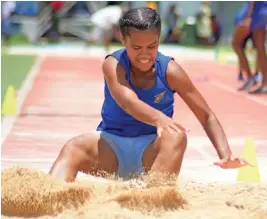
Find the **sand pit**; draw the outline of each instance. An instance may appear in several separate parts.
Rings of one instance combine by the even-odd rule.
[[[1,177],[2,189],[1,187],[2,195],[1,200],[2,214],[13,216],[37,216],[58,214],[64,210],[64,208],[72,209],[76,209],[86,201],[89,200],[92,194],[92,190],[87,186],[77,185],[73,183],[68,184],[63,182],[61,182],[47,174],[40,171],[32,170],[25,168],[12,168],[2,172]]]
[[[229,185],[209,184],[203,184],[190,181],[180,180],[177,186],[172,186],[164,185],[159,187],[143,188],[134,188],[125,182],[117,182],[113,180],[108,183],[98,183],[90,181],[85,178],[82,182],[68,183],[62,182],[40,171],[26,168],[10,168],[2,171],[2,195],[1,199],[2,203],[2,218],[23,218],[31,216],[37,218],[76,218],[108,218],[112,219],[123,218],[158,218],[213,219],[224,219],[228,218],[235,219],[263,219],[267,218],[267,183],[255,184],[241,183]]]

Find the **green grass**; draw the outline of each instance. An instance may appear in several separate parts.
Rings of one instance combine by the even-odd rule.
[[[19,45],[30,45],[30,44],[26,37],[22,34],[17,34],[12,36],[7,40],[3,40],[2,38],[2,47],[10,46]]]
[[[31,68],[35,62],[36,58],[36,56],[32,55],[13,55],[2,53],[1,56],[1,86],[1,105],[3,103],[6,91],[9,85],[13,85],[16,90],[20,88],[23,82]]]

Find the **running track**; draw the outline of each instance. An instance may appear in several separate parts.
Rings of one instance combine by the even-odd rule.
[[[16,165],[31,165],[44,171],[48,171],[64,143],[71,137],[94,130],[100,120],[100,115],[103,98],[103,79],[101,71],[102,58],[89,58],[54,56],[47,56],[42,59],[37,68],[37,73],[33,79],[32,87],[27,94],[25,99],[22,103],[20,114],[16,117],[11,130],[7,134],[5,140],[2,144],[2,169]],[[254,137],[262,181],[267,179],[267,98],[262,96],[255,97],[236,92],[235,68],[227,65],[220,65],[212,61],[195,61],[191,60],[180,63],[190,76],[196,86],[201,92],[219,119],[225,130],[234,153],[240,157],[247,137]],[[185,127],[192,128],[188,137],[189,145],[186,153],[181,175],[197,180],[222,181],[235,182],[237,170],[222,170],[212,165],[217,159],[215,151],[205,133],[195,117],[181,99],[177,96],[175,104],[176,109],[175,116]]]

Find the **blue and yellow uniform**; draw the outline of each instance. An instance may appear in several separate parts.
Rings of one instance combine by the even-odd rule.
[[[122,109],[116,102],[111,95],[106,83],[105,81],[104,100],[101,114],[102,120],[96,130],[101,132],[101,135],[112,148],[116,154],[119,162],[118,174],[120,177],[127,178],[143,171],[142,162],[142,156],[145,149],[156,137],[157,133],[156,127],[144,123],[137,120]],[[128,82],[137,95],[139,99],[150,105],[154,108],[159,110],[171,118],[173,116],[174,102],[174,92],[168,85],[166,78],[166,71],[169,61],[173,59],[172,57],[166,56],[159,52],[158,52],[156,60],[154,64],[155,70],[155,75],[156,79],[153,87],[149,89],[139,89],[135,87],[131,81],[130,61],[127,55],[126,49],[121,49],[107,56],[113,56],[123,67],[126,73],[125,77]]]

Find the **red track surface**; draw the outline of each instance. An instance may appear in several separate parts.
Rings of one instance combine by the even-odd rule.
[[[22,163],[30,164],[34,161],[34,167],[49,169],[64,143],[71,137],[94,130],[100,121],[100,115],[103,96],[103,77],[101,71],[101,64],[102,60],[89,58],[78,58],[48,57],[43,61],[39,72],[34,82],[32,89],[25,100],[21,110],[21,116],[17,117],[12,129],[2,146],[2,168]],[[257,145],[256,150],[259,158],[267,157],[267,97],[253,97],[249,99],[247,94],[234,92],[237,86],[235,68],[231,66],[221,65],[211,61],[188,61],[181,63],[191,78],[219,119],[227,134],[234,152],[241,154],[246,137],[253,137]],[[208,160],[201,152],[206,153],[216,160],[216,154],[198,121],[181,99],[177,96],[175,115],[179,122],[192,130],[188,138],[194,140],[190,142],[186,155],[186,159],[197,160]]]

